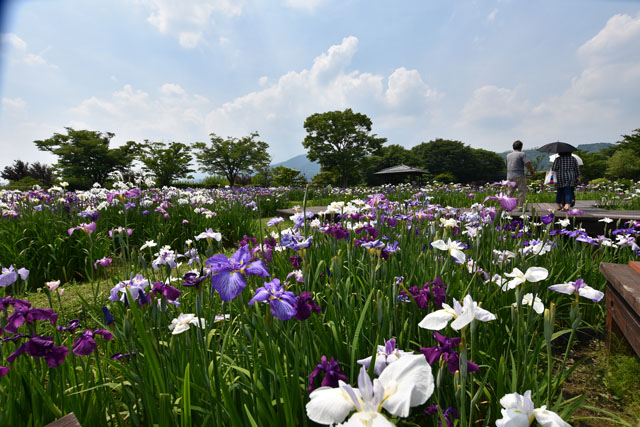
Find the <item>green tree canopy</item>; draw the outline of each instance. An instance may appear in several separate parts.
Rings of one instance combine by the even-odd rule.
[[[240,174],[250,174],[254,171],[267,166],[270,164],[270,157],[267,151],[269,145],[265,142],[258,140],[259,134],[255,132],[247,136],[240,138],[227,137],[226,139],[218,136],[214,133],[210,133],[211,141],[210,145],[200,142],[194,143],[195,153],[196,157],[200,166],[200,170],[213,175],[218,174],[224,175],[232,186]]]
[[[367,158],[365,169],[366,181],[368,185],[379,185],[383,183],[396,180],[401,181],[407,177],[382,177],[379,175],[375,175],[375,173],[387,168],[403,164],[410,166],[417,166],[417,160],[411,151],[400,145],[392,144],[393,145],[384,146],[380,148],[377,153],[372,155]]]
[[[124,172],[128,170],[135,157],[135,143],[129,141],[126,145],[116,148],[109,148],[110,141],[115,135],[109,132],[103,134],[97,131],[81,130],[75,130],[70,127],[66,127],[67,135],[56,133],[51,137],[45,140],[34,141],[39,150],[50,152],[58,157],[58,162],[55,166],[59,170],[61,178],[69,182],[71,187],[80,189],[89,188],[94,182],[104,185],[112,172]]]
[[[506,168],[505,162],[501,156],[495,152],[483,149],[475,149],[471,148],[472,158],[472,164],[471,173],[469,177],[470,181],[478,182],[495,181]]]
[[[640,129],[635,129],[631,135],[622,135],[623,139],[620,141],[616,147],[617,150],[623,149],[627,149],[631,150],[638,156],[640,156]]]
[[[304,176],[302,176],[300,171],[290,168],[283,166],[278,166],[272,169],[273,179],[273,184],[276,186],[291,186],[302,185],[306,184],[306,180]]]
[[[192,159],[190,152],[190,147],[180,142],[171,142],[168,145],[162,142],[152,142],[145,140],[143,144],[138,144],[139,153],[138,158],[143,164],[143,169],[148,172],[152,173],[156,178],[156,185],[159,187],[170,185],[174,179],[190,178],[189,174],[195,170],[189,166]]]
[[[473,176],[474,160],[472,149],[459,141],[447,140],[438,138],[438,139],[412,147],[411,151],[416,158],[420,167],[426,169],[431,175],[450,174],[455,177],[456,182],[470,182]]]
[[[606,175],[611,178],[616,179],[640,179],[640,155],[637,155],[630,147],[625,149],[617,150],[609,160],[608,159],[607,166]]]
[[[17,181],[21,180],[26,177],[30,176],[30,168],[29,163],[18,159],[14,161],[14,164],[10,166],[6,166],[0,174],[1,177],[7,180],[12,181]]]
[[[334,111],[313,114],[305,120],[304,124],[307,134],[302,144],[308,150],[307,159],[319,162],[323,171],[332,172],[341,176],[343,186],[348,186],[352,179],[352,173],[362,167],[365,157],[378,151],[386,141],[386,138],[377,138],[376,135],[371,135],[372,122],[366,115],[359,113],[354,113],[350,108],[343,111]]]

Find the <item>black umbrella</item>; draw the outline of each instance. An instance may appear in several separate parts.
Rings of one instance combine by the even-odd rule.
[[[548,143],[537,149],[537,151],[543,152],[560,153],[570,153],[578,150],[577,148],[567,143],[558,141],[556,142]]]

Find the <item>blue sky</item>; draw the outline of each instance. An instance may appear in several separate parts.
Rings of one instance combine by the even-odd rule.
[[[411,146],[437,138],[458,139],[473,147],[505,152],[517,138],[531,148],[557,139],[576,144],[616,141],[640,126],[640,1],[575,0],[531,1],[501,0],[472,1],[282,0],[24,0],[5,3],[0,60],[0,135],[0,169],[15,160],[54,162],[55,158],[36,149],[32,141],[49,137],[67,127],[115,133],[114,146],[129,140],[178,141],[188,143],[207,141],[211,131],[222,136],[244,136],[255,130],[268,143],[274,163],[303,153],[304,119],[312,113],[349,108],[368,115],[373,120],[373,132],[388,139],[388,143]]]

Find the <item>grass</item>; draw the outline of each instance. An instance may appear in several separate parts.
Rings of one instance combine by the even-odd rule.
[[[580,425],[601,427],[621,425],[640,426],[640,358],[634,354],[627,342],[613,335],[609,351],[605,342],[601,340],[595,340],[577,345],[572,355],[574,363],[581,362],[580,364],[564,384],[563,391],[565,398],[581,395],[587,396],[584,406],[576,410],[574,414],[574,419],[579,421]],[[611,415],[621,419],[617,423],[613,421]]]

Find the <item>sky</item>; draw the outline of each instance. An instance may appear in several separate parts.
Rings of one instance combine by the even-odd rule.
[[[129,141],[209,142],[209,135],[240,137],[256,131],[267,144],[274,164],[303,153],[304,120],[311,114],[350,108],[371,118],[374,133],[406,148],[438,138],[458,140],[472,147],[502,152],[510,149],[513,141],[520,138],[528,149],[558,140],[577,144],[617,141],[640,125],[640,1],[582,0],[489,0],[475,1],[407,0],[399,2],[367,0],[3,0],[0,54],[0,169],[16,160],[55,163],[55,156],[37,150],[33,141],[48,138],[68,127],[114,133],[113,146]]]

